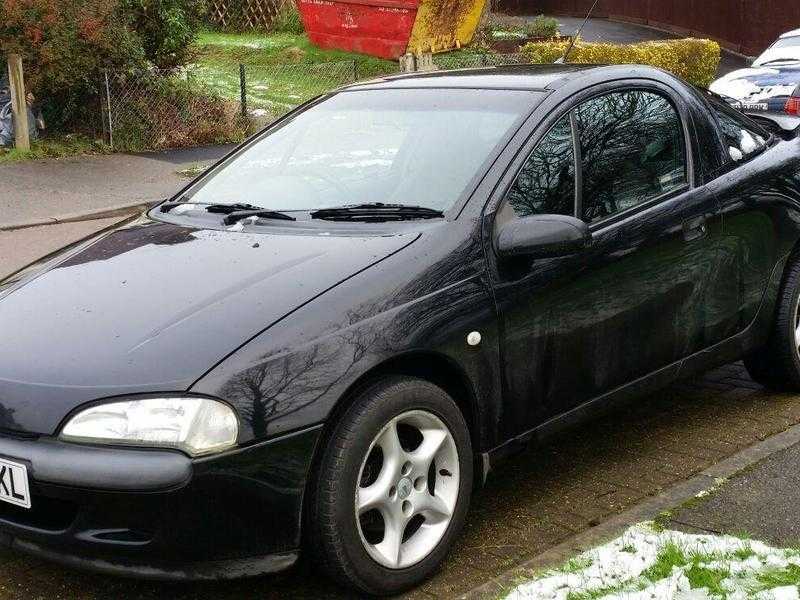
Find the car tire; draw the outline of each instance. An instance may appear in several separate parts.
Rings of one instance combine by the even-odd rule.
[[[444,390],[427,381],[406,377],[391,377],[374,383],[361,391],[325,439],[315,477],[311,480],[307,519],[310,550],[331,577],[366,594],[385,595],[402,592],[424,581],[439,567],[461,530],[467,513],[472,489],[473,461],[469,432],[464,417],[455,402]]]
[[[778,295],[774,320],[767,345],[762,349],[752,353],[744,358],[744,363],[751,377],[757,382],[772,390],[800,392],[800,257],[796,253],[791,259],[785,270],[781,288]]]

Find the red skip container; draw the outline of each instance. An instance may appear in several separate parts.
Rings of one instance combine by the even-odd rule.
[[[296,0],[307,33],[312,43],[323,48],[348,50],[387,59],[396,59],[408,52],[437,52],[459,47],[471,40],[478,22],[486,0]]]

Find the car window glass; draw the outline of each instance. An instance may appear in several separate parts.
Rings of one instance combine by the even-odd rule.
[[[518,217],[540,214],[574,215],[575,207],[575,172],[574,149],[569,114],[560,120],[537,145],[522,168],[507,196],[505,210],[512,211]]]
[[[388,89],[341,92],[296,115],[258,139],[202,180],[186,195],[195,203],[247,203],[278,211],[301,211],[372,202],[423,206],[443,210],[451,208],[481,171],[496,148],[538,101],[538,96],[523,91],[451,89]]]
[[[741,161],[761,150],[766,144],[765,137],[736,113],[737,112],[715,102],[714,107],[717,115],[724,144],[731,159],[735,162]]]
[[[639,90],[606,94],[583,103],[576,110],[581,145],[583,184],[582,201],[583,211],[582,218],[588,222],[594,222],[680,188],[687,184],[685,145],[681,120],[672,104],[660,94]]]

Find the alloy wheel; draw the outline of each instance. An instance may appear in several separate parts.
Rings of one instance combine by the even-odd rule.
[[[355,515],[361,541],[369,555],[382,566],[391,569],[407,568],[421,561],[433,551],[448,529],[458,500],[460,478],[458,452],[452,433],[440,418],[425,410],[412,410],[393,418],[374,438],[362,462],[355,494]]]

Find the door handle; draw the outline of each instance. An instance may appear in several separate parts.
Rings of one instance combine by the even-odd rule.
[[[683,235],[685,241],[693,241],[704,237],[707,235],[708,229],[705,215],[683,222]]]

